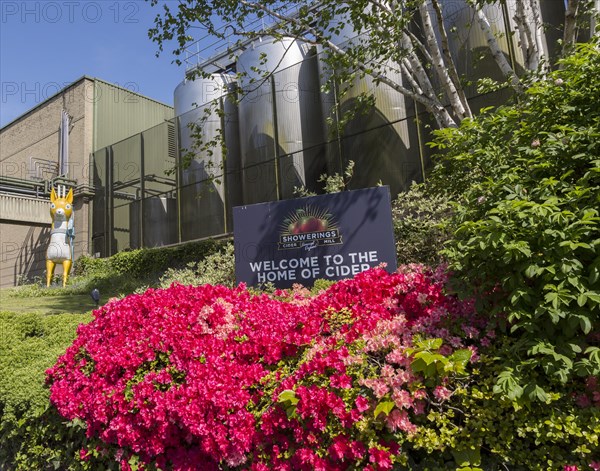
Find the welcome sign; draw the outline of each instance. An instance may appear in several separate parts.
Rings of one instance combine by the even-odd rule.
[[[309,286],[317,279],[338,280],[351,277],[370,268],[385,263],[389,272],[396,271],[396,255],[391,214],[391,206],[389,186],[379,187],[290,200],[235,207],[233,211],[236,272],[236,279],[251,286],[269,282],[280,288],[287,288],[296,283]]]

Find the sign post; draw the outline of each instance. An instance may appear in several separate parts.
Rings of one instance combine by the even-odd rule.
[[[236,207],[233,211],[236,276],[237,281],[253,286],[270,282],[278,288],[287,288],[297,283],[310,287],[318,279],[340,280],[384,263],[389,272],[396,271],[396,255],[391,214],[391,205],[389,187],[385,186],[325,195]]]

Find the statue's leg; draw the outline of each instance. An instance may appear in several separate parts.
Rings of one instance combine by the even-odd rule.
[[[46,261],[47,281],[47,287],[49,287],[51,283],[52,277],[54,272],[55,264],[52,260],[47,259]]]
[[[72,264],[72,260],[66,260],[62,262],[63,270],[63,289],[66,285],[67,281]]]

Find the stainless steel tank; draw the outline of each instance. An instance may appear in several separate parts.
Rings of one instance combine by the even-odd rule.
[[[143,203],[139,200],[132,202],[129,209],[130,225],[130,248],[153,247],[158,247],[171,244],[177,242],[177,203],[175,198],[163,196],[159,197],[158,196],[144,199]],[[140,229],[140,218],[144,226]],[[140,236],[143,242],[144,243],[140,243]],[[141,209],[143,206],[143,214]]]
[[[245,204],[256,203],[294,197],[294,187],[306,186],[314,190],[319,175],[325,171],[324,142],[317,57],[308,45],[290,38],[284,38],[280,40],[268,39],[254,42],[238,57],[237,72],[242,75],[240,79],[241,98],[239,104],[241,161],[243,170],[243,199]]]
[[[181,239],[185,241],[221,234],[232,231],[232,207],[241,204],[241,178],[239,152],[239,129],[237,107],[234,101],[228,95],[235,92],[236,83],[229,74],[214,74],[210,77],[184,81],[175,89],[175,114],[177,118],[179,150],[179,188]],[[196,147],[194,133],[200,134],[204,143],[213,141],[217,143],[210,150]],[[222,137],[225,146],[220,145]]]
[[[332,141],[328,147],[328,160],[336,172],[343,172],[349,161],[355,161],[354,175],[349,184],[350,188],[361,188],[375,186],[380,182],[389,186],[393,197],[399,192],[408,188],[412,181],[422,181],[422,166],[417,129],[415,123],[415,108],[413,102],[389,86],[378,82],[369,75],[362,78],[357,78],[351,83],[336,83],[335,88],[328,94],[323,96],[323,111],[325,116],[335,124],[347,112],[353,108],[363,93],[374,94],[374,106],[364,113],[359,113],[345,125],[340,134],[334,129],[327,130]],[[354,30],[349,18],[337,18],[345,25],[331,40],[335,44],[343,49],[352,45],[359,35],[368,33]],[[392,62],[382,68],[382,73],[392,81],[402,85],[403,81],[401,73]],[[325,62],[321,61],[321,75],[323,82],[335,73]],[[328,53],[322,50],[323,55]]]
[[[466,0],[453,0],[441,3],[444,20],[444,24],[449,37],[449,47],[460,75],[474,82],[479,79],[487,77],[500,81],[505,81],[489,50],[486,36],[480,28],[472,8]],[[507,0],[503,2],[485,3],[482,8],[501,50],[518,75],[523,75],[525,61],[518,34],[516,20],[517,0]],[[564,20],[564,3],[553,0],[541,0],[540,5],[542,20],[545,26],[539,37],[545,57],[555,57],[558,52],[559,31],[563,30],[560,26]],[[478,97],[475,84],[467,89],[468,98],[472,99],[472,110],[477,111],[484,106],[496,105],[504,102],[506,97],[490,94]],[[431,6],[431,15],[435,15]]]

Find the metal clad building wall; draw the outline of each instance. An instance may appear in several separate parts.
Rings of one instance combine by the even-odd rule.
[[[95,134],[94,151],[113,144],[161,123],[174,117],[173,108],[161,103],[142,96],[134,92],[120,88],[106,82],[94,79],[94,94],[93,98],[95,109],[95,115],[94,130]]]
[[[113,212],[113,239],[111,243],[111,253],[115,253],[126,248],[139,248],[135,243],[139,240],[138,227],[131,227],[131,219],[137,220],[136,211],[140,208],[131,204],[141,198],[141,135],[139,134],[111,146],[113,162],[112,170]]]
[[[104,148],[97,151],[92,154],[93,178],[93,186],[95,193],[93,201],[92,226],[92,244],[91,253],[106,256],[110,253],[107,240],[109,231],[108,208],[109,199],[108,176],[107,162],[110,154],[110,148]]]
[[[154,127],[142,133],[143,155],[143,179],[144,198],[141,204],[143,208],[142,217],[142,238],[144,247],[153,247],[177,243],[177,218],[176,185],[175,176],[165,173],[175,168],[175,160],[170,151],[170,136],[173,131],[174,123],[169,121]]]

